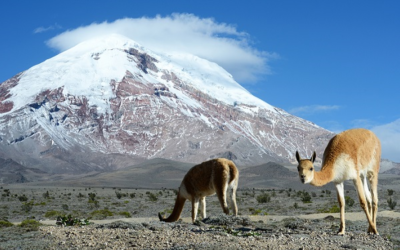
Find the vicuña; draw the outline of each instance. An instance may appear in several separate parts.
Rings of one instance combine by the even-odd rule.
[[[345,207],[344,188],[343,181],[352,179],[358,193],[360,204],[365,213],[369,223],[368,233],[378,234],[376,226],[376,219],[378,207],[378,197],[377,188],[381,154],[381,145],[379,140],[373,132],[365,129],[351,129],[340,133],[333,137],[329,142],[324,152],[322,162],[322,166],[319,172],[315,171],[313,166],[316,156],[315,150],[310,159],[301,159],[299,154],[296,150],[296,158],[298,162],[298,170],[300,179],[302,183],[309,183],[315,186],[322,186],[332,181],[336,186],[338,200],[340,207],[340,214],[341,222],[338,234],[342,235],[345,234]],[[368,187],[367,179],[371,187]]]
[[[159,212],[159,220],[167,222],[173,222],[178,220],[181,214],[184,204],[187,199],[191,201],[192,205],[192,222],[195,222],[197,214],[199,202],[200,200],[203,220],[206,216],[206,208],[205,197],[216,193],[225,214],[229,214],[229,210],[227,204],[227,194],[229,197],[230,204],[234,214],[237,215],[236,194],[237,187],[238,185],[239,173],[234,163],[227,159],[219,158],[204,162],[191,168],[185,176],[179,188],[174,208],[171,214],[168,218],[164,218]]]

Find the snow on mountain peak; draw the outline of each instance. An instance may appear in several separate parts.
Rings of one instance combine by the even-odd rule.
[[[218,100],[230,105],[241,103],[256,106],[253,110],[261,107],[275,112],[274,108],[251,94],[234,80],[231,75],[218,65],[193,55],[174,52],[167,54],[157,53],[144,48],[134,41],[121,35],[113,34],[83,42],[70,49],[59,54],[25,71],[20,77],[19,84],[12,88],[9,100],[14,103],[12,111],[22,108],[28,102],[34,102],[35,97],[44,90],[64,87],[63,93],[78,96],[86,96],[91,106],[96,105],[99,113],[105,113],[109,108],[108,100],[115,97],[109,83],[113,80],[117,82],[121,81],[127,72],[142,74],[144,79],[149,82],[160,82],[168,86],[172,84],[162,78],[162,71],[172,72],[186,83]],[[128,58],[126,51],[132,48],[136,49],[151,56],[157,60],[155,64],[160,72],[144,75],[134,62]],[[188,101],[188,106],[198,106],[192,101]],[[181,92],[175,94],[179,97],[185,99]],[[173,87],[169,89],[176,92]]]
[[[300,150],[302,154],[324,147],[333,134],[315,125],[271,106],[252,95],[234,80],[230,74],[216,64],[193,55],[176,52],[164,53],[152,51],[125,37],[117,34],[86,41],[17,75],[0,85],[0,158],[6,157],[33,167],[56,173],[113,169],[131,164],[131,159],[138,161],[151,158],[163,158],[189,162],[197,162],[210,158],[222,157],[233,159],[240,164],[259,164],[269,161],[290,161],[295,151]]]

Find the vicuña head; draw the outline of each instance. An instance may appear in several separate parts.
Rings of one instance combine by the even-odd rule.
[[[192,204],[192,223],[196,220],[199,202],[201,203],[202,217],[206,219],[206,210],[205,197],[216,193],[220,202],[222,208],[225,214],[229,214],[229,210],[227,204],[227,194],[234,214],[237,215],[236,195],[236,191],[238,184],[239,173],[235,165],[232,161],[223,158],[219,158],[204,162],[191,168],[185,176],[180,186],[173,211],[169,217],[164,219],[160,212],[159,215],[159,220],[167,222],[173,222],[178,220],[182,211],[185,201],[190,200]]]
[[[343,182],[346,180],[352,180],[358,193],[360,205],[365,213],[369,224],[368,233],[378,234],[376,226],[376,218],[378,207],[378,195],[377,188],[381,154],[381,148],[380,141],[373,132],[365,129],[351,129],[335,135],[329,142],[323,154],[322,166],[320,171],[315,171],[313,164],[316,158],[316,153],[314,152],[310,159],[302,159],[296,150],[296,158],[298,162],[298,171],[301,182],[305,184],[308,183],[315,186],[322,186],[330,182],[334,183],[336,187],[340,209],[341,222],[338,234],[345,234],[345,210],[344,187]],[[367,179],[370,184],[368,188]]]

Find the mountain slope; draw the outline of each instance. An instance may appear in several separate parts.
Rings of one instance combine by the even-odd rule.
[[[28,168],[21,165],[17,163],[10,159],[4,159],[0,158],[0,184],[22,183],[33,182],[38,180],[42,180],[44,176],[48,177],[45,172],[34,168]]]
[[[166,55],[149,51],[133,41],[118,35],[110,35],[85,42],[19,74],[0,85],[0,157],[12,159],[24,166],[38,168],[51,173],[76,173],[97,170],[108,171],[139,163],[145,159],[160,158],[196,163],[215,157],[230,158],[240,165],[255,165],[271,161],[284,162],[293,161],[294,153],[297,149],[305,156],[315,149],[320,156],[326,144],[333,134],[311,123],[272,106],[253,96],[233,79],[230,74],[217,65],[192,55],[173,53]]]

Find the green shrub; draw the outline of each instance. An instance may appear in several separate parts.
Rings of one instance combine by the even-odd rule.
[[[43,197],[46,199],[50,199],[50,196],[49,191],[45,191],[47,192],[43,193]]]
[[[96,197],[96,194],[94,193],[90,193],[88,194],[89,200],[89,202],[94,202]]]
[[[62,216],[58,216],[57,219],[56,223],[57,225],[70,226],[78,226],[89,225],[90,223],[88,219],[84,219],[82,220],[77,218],[73,218],[71,215],[65,216],[66,215]]]
[[[23,221],[22,221],[20,225],[19,226],[27,230],[28,231],[37,231],[42,224],[39,222],[33,219],[27,219]]]
[[[326,209],[318,209],[317,211],[321,213],[338,213],[340,212],[340,208],[336,205],[334,205],[330,208]]]
[[[18,195],[18,199],[22,202],[29,200],[28,199],[25,195],[24,193],[23,195],[19,196]]]
[[[391,196],[387,201],[388,204],[390,209],[393,210],[394,210],[394,209],[397,204],[397,202],[392,200]]]
[[[308,192],[304,191],[302,191],[300,196],[303,203],[312,203],[310,194]]]
[[[150,201],[154,202],[158,200],[158,199],[157,195],[150,192],[145,193],[147,194],[150,200]]]
[[[89,193],[88,196],[88,202],[91,206],[91,208],[96,207],[94,208],[98,208],[100,207],[99,202],[100,201],[96,200],[96,194],[94,193]]]
[[[107,209],[102,209],[104,210],[98,210],[91,212],[91,216],[96,218],[103,219],[109,216],[113,216],[113,212],[111,212],[111,211]]]
[[[121,211],[123,212],[119,212],[118,214],[127,218],[131,218],[132,217],[130,213],[125,211]]]
[[[33,201],[28,201],[30,202],[23,202],[23,203],[21,207],[22,210],[27,213],[31,211],[33,207],[34,203]]]
[[[13,223],[10,222],[6,220],[0,220],[0,228],[9,227],[13,226]]]
[[[265,203],[270,202],[271,198],[269,195],[270,194],[264,193],[262,194],[257,196],[256,199],[258,202],[259,203]]]
[[[262,210],[260,209],[249,208],[249,210],[252,216],[253,215],[257,215],[261,214]]]
[[[390,189],[387,189],[388,195],[391,196],[394,194],[394,190]]]
[[[51,210],[49,211],[47,211],[44,216],[47,218],[57,218],[59,216],[64,216],[64,213],[59,211]]]
[[[115,191],[117,198],[120,199],[122,198],[122,193],[117,191]]]
[[[347,196],[345,196],[345,201],[346,205],[350,206],[351,208],[353,206],[355,202],[351,197]]]
[[[9,189],[5,189],[3,190],[4,194],[2,194],[3,197],[7,196],[8,198],[10,195],[11,194]]]

